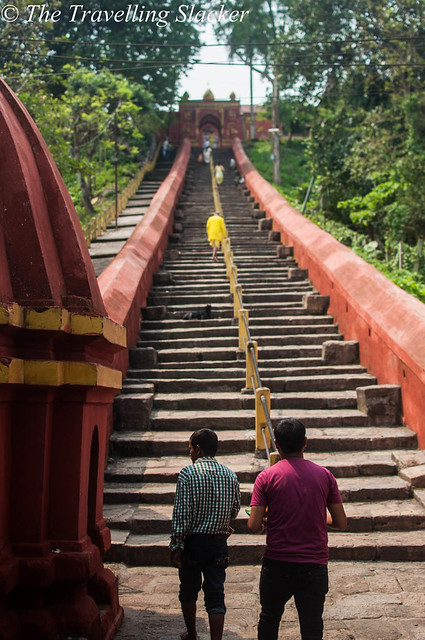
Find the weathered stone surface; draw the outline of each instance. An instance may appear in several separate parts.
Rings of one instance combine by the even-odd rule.
[[[183,231],[183,225],[179,222],[174,222],[173,229],[174,233],[179,234]]]
[[[412,486],[420,488],[425,488],[425,465],[417,465],[419,466],[408,467],[403,469],[399,472],[401,477],[410,482]]]
[[[422,640],[425,636],[425,612],[423,606],[425,591],[423,576],[423,565],[414,562],[409,568],[399,563],[357,563],[331,562],[329,566],[330,588],[326,599],[324,613],[324,637],[328,640]],[[179,579],[177,570],[170,567],[128,568],[121,564],[109,565],[118,578],[121,604],[125,607],[124,621],[115,638],[121,640],[139,639],[142,628],[144,640],[174,640],[185,630],[178,600]],[[225,587],[227,611],[225,622],[224,639],[229,640],[255,640],[257,633],[256,628],[260,609],[258,591],[260,565],[229,567]],[[280,635],[287,640],[299,640],[300,634],[295,606],[292,598],[286,606],[280,628]],[[209,640],[208,618],[201,601],[197,611],[199,640]],[[341,587],[349,583],[348,594]],[[410,583],[404,581],[408,575]]]
[[[142,316],[142,320],[156,320],[165,319],[167,312],[167,307],[164,305],[158,305],[146,307],[141,309]]]
[[[179,259],[180,257],[180,251],[177,249],[169,249],[165,251],[164,252],[163,259],[169,261],[175,261]]]
[[[173,275],[171,272],[167,271],[158,271],[160,272],[154,274],[153,278],[154,282],[154,286],[160,286],[164,285],[171,284],[174,282]]]
[[[254,209],[252,212],[252,217],[256,219],[260,219],[265,218],[266,215],[264,210]]]
[[[272,228],[273,222],[272,218],[264,218],[259,220],[258,224],[258,228],[260,231],[265,230],[271,230]]]
[[[268,234],[268,238],[270,241],[279,242],[280,242],[281,236],[280,232],[271,230]]]
[[[325,364],[336,364],[340,365],[357,363],[359,360],[359,343],[356,341],[340,341],[330,340],[323,343],[322,348],[322,358]]]
[[[289,246],[281,245],[276,248],[277,257],[280,258],[285,258],[293,256],[293,247]]]
[[[401,424],[401,388],[397,385],[375,385],[373,386],[361,387],[357,389],[358,409],[368,415],[369,424],[375,426],[393,426]]]
[[[303,305],[310,314],[317,315],[323,315],[327,312],[329,305],[329,296],[325,296],[312,294],[308,294],[303,296]]]
[[[168,240],[170,244],[175,244],[179,242],[181,238],[181,234],[177,233],[172,233],[168,235]]]
[[[299,268],[290,268],[288,271],[288,279],[291,281],[295,281],[306,280],[308,277],[308,270],[303,269]]]
[[[148,429],[150,416],[153,405],[153,394],[122,394],[114,398],[114,426],[116,429],[141,430]]]
[[[158,352],[152,347],[148,347],[144,348],[136,348],[130,350],[130,364],[131,368],[136,369],[148,369],[153,367],[157,364],[158,360]]]
[[[397,464],[400,469],[406,467],[410,467],[414,466],[425,465],[425,450],[397,450],[392,452],[392,456],[394,460]]]

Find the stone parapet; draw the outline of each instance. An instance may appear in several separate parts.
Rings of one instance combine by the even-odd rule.
[[[336,320],[346,339],[358,341],[360,346],[360,361],[378,380],[380,384],[395,384],[400,386],[402,391],[404,420],[418,435],[420,446],[425,447],[425,427],[423,417],[425,413],[425,308],[423,303],[408,294],[391,282],[378,271],[294,209],[277,190],[259,175],[245,154],[240,140],[234,139],[233,150],[238,168],[248,188],[268,217],[273,219],[274,228],[281,231],[283,244],[294,247],[294,256],[301,268],[308,270],[309,277],[320,294],[330,296],[329,312]]]

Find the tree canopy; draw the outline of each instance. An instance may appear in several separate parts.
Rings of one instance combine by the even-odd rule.
[[[129,4],[119,8],[113,0],[94,1],[89,5],[68,3],[61,0],[47,0],[42,4],[30,4],[23,0],[16,0],[8,9],[10,21],[0,19],[0,60],[3,77],[19,96],[32,114],[51,150],[70,191],[83,222],[95,212],[94,200],[107,191],[113,181],[115,156],[115,137],[119,156],[119,171],[121,178],[133,172],[151,142],[151,138],[161,127],[161,114],[176,101],[180,76],[189,66],[200,46],[199,33],[193,22],[173,20],[180,4],[175,0],[164,0],[159,7],[155,3]]]

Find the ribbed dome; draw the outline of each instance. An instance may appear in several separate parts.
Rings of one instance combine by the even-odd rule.
[[[41,309],[53,306],[62,307],[74,312],[101,315],[106,313],[79,220],[69,194],[53,159],[41,135],[26,109],[6,84],[0,78],[0,303],[16,302],[21,305]]]

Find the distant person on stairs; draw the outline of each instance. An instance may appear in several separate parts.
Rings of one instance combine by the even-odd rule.
[[[225,223],[221,213],[217,211],[208,218],[206,228],[208,239],[213,249],[212,254],[212,259],[214,262],[218,262],[217,252],[223,239],[227,237],[227,231]]]
[[[304,458],[304,450],[307,443],[305,426],[298,420],[289,418],[279,422],[274,431],[276,446],[283,459],[261,472],[256,479],[252,495],[248,529],[253,533],[267,532],[266,544],[260,578],[260,595],[261,611],[258,626],[258,640],[277,640],[280,622],[286,602],[294,595],[303,640],[323,640],[323,609],[328,586],[328,574],[327,567],[329,552],[328,548],[327,525],[340,530],[346,530],[347,520],[336,480],[328,470]]]
[[[215,178],[217,185],[219,185],[223,182],[224,174],[224,169],[223,165],[219,164],[218,163],[215,167]]]
[[[230,520],[236,517],[240,508],[240,488],[236,475],[227,467],[217,462],[215,456],[218,446],[218,439],[216,433],[209,429],[200,429],[192,434],[189,441],[189,453],[193,464],[183,468],[178,476],[172,522],[172,530],[170,546],[171,556],[171,564],[179,569],[180,585],[179,598],[187,631],[181,635],[182,640],[196,640],[196,603],[201,586],[209,619],[211,640],[222,640],[225,613],[224,592],[225,573],[228,562],[227,539],[232,532]]]

